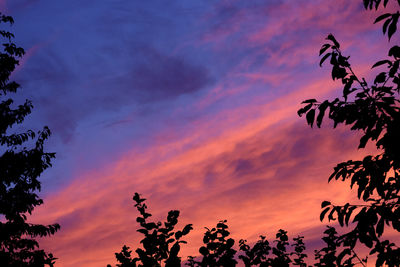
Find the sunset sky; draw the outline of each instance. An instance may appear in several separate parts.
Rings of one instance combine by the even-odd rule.
[[[43,224],[60,223],[61,229],[55,236],[41,240],[41,246],[58,258],[56,266],[103,266],[116,263],[114,254],[125,244],[136,249],[140,241],[135,220],[138,214],[133,206],[132,195],[137,191],[145,197],[155,220],[164,220],[168,211],[174,209],[181,210],[180,227],[192,222],[195,230],[187,236],[182,256],[196,255],[206,227],[213,227],[220,220],[227,219],[233,238],[253,242],[262,234],[272,241],[279,228],[287,230],[291,238],[303,234],[311,256],[325,227],[319,220],[320,204],[325,199],[341,205],[354,197],[347,184],[339,182],[327,183],[327,179],[335,164],[345,160],[360,158],[363,151],[357,151],[358,136],[342,126],[334,130],[328,122],[320,129],[312,129],[296,114],[303,100],[310,98],[324,99],[340,96],[341,83],[331,81],[329,64],[319,68],[318,51],[329,33],[334,34],[358,75],[369,78],[380,70],[370,72],[370,66],[387,56],[387,48],[399,40],[393,39],[390,44],[382,34],[381,24],[372,24],[380,12],[365,11],[360,0],[254,0],[250,1],[206,0],[147,1],[131,0],[0,0],[0,12],[14,17],[15,42],[26,50],[26,54],[12,78],[23,86],[17,99],[31,98],[35,108],[25,122],[24,127],[39,129],[47,124],[53,133],[47,145],[48,151],[57,153],[54,165],[41,176],[43,205],[36,209],[30,220]]]

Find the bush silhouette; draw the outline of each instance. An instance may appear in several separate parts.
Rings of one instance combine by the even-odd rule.
[[[245,240],[240,240],[239,245],[240,253],[234,248],[235,240],[229,237],[230,235],[226,219],[217,223],[215,228],[207,228],[203,238],[204,246],[200,247],[199,252],[201,256],[197,257],[189,256],[186,265],[194,267],[231,266],[236,266],[238,262],[235,258],[241,259],[246,266],[288,266],[292,261],[294,265],[305,266],[304,259],[307,255],[303,253],[305,249],[303,241],[303,237],[294,238],[294,243],[291,245],[295,247],[294,252],[290,253],[286,250],[289,245],[287,232],[280,229],[276,235],[275,246],[271,247],[264,236],[260,236],[260,240],[251,247],[247,245]],[[132,257],[132,252],[125,244],[120,253],[115,253],[116,258],[119,263],[115,266],[123,267],[142,266],[181,266],[181,257],[178,256],[181,244],[186,242],[179,239],[192,231],[192,225],[188,224],[181,231],[175,231],[175,227],[178,222],[179,211],[173,210],[169,211],[166,222],[148,222],[148,218],[152,216],[147,210],[147,206],[139,194],[136,192],[132,199],[136,202],[135,206],[141,215],[136,220],[141,227],[137,231],[145,236],[140,242],[143,247],[135,250],[137,257]],[[271,250],[271,258],[267,258]]]
[[[308,257],[305,251],[306,247],[303,241],[303,236],[294,237],[291,245],[287,233],[281,229],[277,232],[276,237],[272,244],[263,236],[251,247],[246,240],[240,239],[238,252],[235,247],[235,240],[231,238],[227,221],[223,220],[217,223],[216,228],[207,228],[203,238],[204,245],[199,248],[199,257],[189,256],[184,265],[194,267],[213,267],[220,266],[225,267],[236,266],[239,260],[247,267],[253,266],[272,267],[283,267],[292,265],[304,267],[308,266],[304,260]],[[136,219],[140,226],[137,231],[145,236],[140,242],[143,247],[135,250],[137,256],[133,258],[131,249],[124,244],[121,252],[115,253],[118,267],[155,266],[181,266],[180,244],[187,242],[179,239],[192,231],[192,225],[188,224],[181,231],[174,231],[178,222],[179,212],[172,209],[168,214],[166,223],[147,221],[151,214],[147,212],[147,207],[140,195],[136,192],[132,200],[136,202],[135,206],[141,215]],[[325,243],[325,247],[315,251],[315,266],[319,267],[326,266],[352,266],[365,262],[360,259],[349,244],[343,244],[334,227],[328,226],[322,239]]]
[[[132,199],[136,202],[135,206],[141,215],[135,220],[140,224],[141,228],[137,230],[137,231],[145,236],[141,241],[143,248],[136,249],[137,257],[132,258],[131,253],[132,253],[127,246],[123,246],[121,253],[115,253],[116,258],[119,263],[117,266],[124,267],[149,266],[161,266],[162,262],[166,266],[180,266],[181,262],[181,258],[178,255],[180,248],[180,244],[187,242],[180,239],[189,233],[193,229],[191,224],[186,225],[182,230],[175,231],[175,227],[178,222],[179,211],[175,210],[171,210],[168,214],[166,222],[149,222],[148,219],[152,215],[146,211],[147,207],[144,202],[146,199],[139,197],[141,196],[136,192]]]
[[[306,247],[303,241],[304,236],[293,237],[293,242],[289,245],[289,239],[286,231],[281,229],[277,232],[276,237],[272,244],[263,236],[251,246],[243,239],[239,240],[239,252],[235,247],[235,240],[231,238],[227,221],[223,220],[217,223],[216,227],[210,229],[206,228],[203,239],[204,246],[199,247],[199,257],[189,256],[184,265],[195,267],[236,266],[239,260],[247,267],[253,266],[272,267],[298,266],[307,267],[305,260],[308,256],[305,252]],[[180,244],[187,243],[180,239],[192,230],[192,225],[188,224],[181,231],[175,231],[175,227],[178,222],[179,211],[171,210],[168,214],[166,222],[150,222],[146,219],[151,217],[143,198],[137,192],[132,199],[136,202],[135,206],[141,215],[135,220],[141,225],[137,231],[145,236],[140,242],[143,247],[135,250],[137,256],[132,258],[132,250],[124,244],[120,253],[114,253],[119,267],[154,266],[181,266]],[[315,267],[331,266],[344,266],[349,267],[365,263],[366,259],[360,259],[354,251],[350,243],[342,242],[334,227],[328,226],[322,239],[325,244],[323,248],[314,251]]]
[[[233,248],[235,242],[232,238],[228,238],[230,233],[226,224],[226,220],[218,222],[215,228],[210,229],[206,228],[207,231],[205,233],[203,239],[204,246],[200,247],[199,251],[202,256],[202,261],[196,261],[194,257],[189,257],[188,266],[234,266],[238,263],[234,258],[237,251]]]

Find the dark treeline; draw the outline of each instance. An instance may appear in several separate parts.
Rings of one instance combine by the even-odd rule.
[[[321,64],[330,62],[332,79],[340,81],[343,87],[341,96],[332,100],[319,101],[315,99],[304,100],[298,112],[299,116],[305,115],[307,125],[320,127],[325,117],[333,121],[335,127],[341,124],[349,125],[350,130],[362,133],[358,148],[364,148],[369,141],[377,147],[377,154],[365,156],[362,160],[350,160],[337,164],[328,180],[350,181],[351,187],[363,204],[335,203],[327,200],[322,202],[320,220],[335,221],[342,227],[344,234],[338,234],[335,228],[328,226],[322,237],[324,246],[308,255],[301,235],[290,241],[286,231],[279,229],[274,240],[269,242],[264,235],[255,243],[249,245],[246,240],[235,241],[231,238],[226,221],[219,221],[215,228],[206,229],[198,255],[182,259],[178,252],[193,228],[190,223],[177,231],[179,211],[175,210],[170,211],[165,222],[152,222],[144,199],[136,192],[133,199],[140,215],[136,218],[140,226],[137,231],[142,234],[141,247],[133,250],[124,245],[120,252],[115,253],[118,267],[143,266],[235,266],[240,263],[246,266],[307,266],[311,263],[315,266],[367,266],[368,256],[372,255],[377,259],[376,266],[400,266],[400,249],[392,241],[383,239],[383,233],[389,229],[400,233],[400,97],[400,47],[395,45],[390,48],[386,57],[372,66],[380,71],[370,83],[355,74],[347,55],[343,54],[339,41],[330,33],[320,51]],[[18,90],[20,85],[8,80],[25,51],[13,43],[13,34],[6,30],[0,30],[0,34],[4,41],[0,59],[0,141],[3,153],[0,158],[0,266],[53,266],[57,260],[52,254],[40,249],[36,237],[52,236],[61,227],[57,224],[45,225],[28,223],[27,219],[36,207],[44,203],[37,193],[41,188],[38,178],[44,170],[50,167],[55,154],[46,152],[43,146],[51,131],[46,127],[39,131],[16,132],[11,129],[13,125],[22,124],[26,116],[30,114],[33,106],[29,100],[21,104],[14,103],[12,97]],[[375,23],[381,23],[384,36],[390,41],[397,29],[400,12],[386,7],[400,7],[400,0],[362,0],[366,10],[389,10],[375,19]],[[0,24],[13,24],[13,18],[0,13]],[[368,255],[356,255],[355,246],[363,246],[369,251]]]
[[[295,237],[290,244],[287,232],[281,229],[276,234],[276,239],[270,242],[263,236],[251,246],[244,240],[239,240],[239,249],[235,249],[235,240],[231,238],[226,219],[217,223],[216,227],[210,229],[206,228],[203,240],[204,245],[199,248],[200,257],[189,256],[184,265],[193,267],[212,266],[236,266],[240,260],[245,266],[288,266],[292,265],[306,267],[306,261],[308,256],[305,252],[306,248],[302,236]],[[171,210],[168,214],[165,222],[156,222],[150,221],[151,214],[147,212],[146,200],[136,193],[133,198],[135,206],[140,214],[136,220],[140,226],[137,231],[145,237],[140,241],[142,247],[135,250],[137,256],[132,256],[132,250],[125,245],[120,252],[115,254],[119,267],[154,266],[164,266],[169,267],[182,265],[182,260],[179,253],[182,244],[187,242],[181,239],[193,229],[191,223],[179,230],[175,229],[178,222],[179,211]],[[328,226],[322,239],[326,246],[314,252],[315,266],[352,266],[365,263],[366,259],[360,259],[349,244],[341,244],[340,239],[334,227]]]

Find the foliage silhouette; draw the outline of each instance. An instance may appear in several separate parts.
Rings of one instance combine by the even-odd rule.
[[[341,81],[343,85],[343,95],[341,99],[337,98],[332,101],[326,100],[320,103],[315,99],[309,99],[303,102],[304,106],[297,112],[301,116],[305,113],[307,122],[312,128],[314,122],[320,127],[326,112],[329,108],[328,116],[334,123],[334,128],[339,124],[351,125],[351,131],[358,131],[363,133],[358,148],[364,148],[369,141],[374,143],[378,151],[377,155],[369,155],[360,160],[351,160],[337,164],[328,180],[350,180],[352,189],[357,188],[357,197],[366,203],[365,205],[354,205],[347,203],[343,205],[334,205],[327,201],[322,202],[321,222],[327,214],[329,222],[337,219],[341,226],[349,226],[351,219],[355,227],[349,232],[337,238],[338,244],[350,245],[351,251],[359,241],[370,249],[370,254],[377,254],[377,265],[399,266],[400,260],[400,249],[388,240],[380,240],[387,226],[400,233],[400,140],[400,110],[399,106],[400,78],[399,68],[400,60],[400,47],[396,45],[391,48],[388,53],[389,58],[376,62],[371,68],[386,66],[386,70],[382,71],[377,75],[372,83],[368,84],[364,78],[359,78],[354,72],[349,61],[349,57],[343,56],[339,43],[331,33],[327,38],[328,42],[320,49],[321,65],[329,58],[332,66],[332,79]],[[389,41],[397,29],[399,10],[395,14],[387,13],[378,17],[374,23],[387,19],[383,25],[383,32],[388,35]],[[364,4],[367,9],[379,8],[381,3],[385,8],[389,0],[364,0]],[[400,6],[400,1],[395,2]]]
[[[395,12],[397,13],[387,13],[383,14],[376,18],[374,24],[381,21],[385,20],[382,27],[383,33],[384,34],[388,33],[388,39],[390,40],[393,35],[396,31],[397,29],[397,25],[400,15],[399,11]],[[364,6],[367,9],[371,10],[375,8],[375,10],[379,10],[377,9],[382,6],[383,6],[385,9],[390,0],[363,0]],[[400,1],[395,1],[399,4],[400,4]]]
[[[315,250],[315,259],[317,262],[313,265],[317,267],[330,266],[344,266],[349,267],[357,265],[355,264],[360,264],[363,266],[367,262],[367,258],[363,259],[360,259],[353,249],[350,244],[345,243],[345,244],[342,243],[334,227],[327,226],[327,230],[324,232],[325,236],[321,239],[325,242],[326,246],[319,250]],[[338,250],[341,252],[338,254]],[[357,262],[352,262],[355,260]]]
[[[237,251],[233,248],[234,244],[234,240],[231,238],[226,238],[231,234],[228,230],[228,226],[226,224],[226,220],[219,222],[215,228],[210,229],[206,228],[207,230],[204,235],[203,240],[204,246],[200,247],[199,252],[203,257],[201,261],[196,261],[193,257],[189,257],[189,261],[188,266],[236,266],[237,262],[234,258]]]
[[[10,95],[17,92],[20,85],[13,81],[9,81],[10,76],[24,53],[23,49],[12,43],[13,34],[5,30],[0,30],[0,34],[6,41],[3,50],[0,54],[0,143],[4,152],[0,157],[0,257],[1,266],[42,266],[46,265],[53,266],[55,259],[52,254],[39,250],[39,244],[34,238],[52,235],[59,229],[59,224],[48,225],[32,224],[27,222],[27,215],[32,213],[34,208],[43,202],[36,193],[42,188],[38,178],[44,170],[51,166],[51,159],[55,157],[55,153],[45,153],[43,147],[45,140],[50,136],[50,131],[47,127],[36,133],[31,130],[15,134],[11,129],[15,124],[21,124],[32,109],[32,103],[28,100],[16,108]],[[13,18],[0,13],[0,23],[13,23]]]
[[[291,245],[294,247],[294,252],[291,253],[291,255],[296,255],[296,259],[295,257],[293,261],[294,261],[293,265],[297,265],[301,267],[306,267],[306,265],[304,260],[308,257],[304,252],[306,248],[306,247],[303,241],[304,236],[299,236],[295,238],[292,239],[296,242],[295,243]]]
[[[276,235],[276,241],[275,239],[276,247],[270,247],[269,243],[265,236],[260,236],[260,240],[257,241],[252,248],[246,244],[246,240],[240,240],[240,250],[244,252],[244,255],[239,255],[239,257],[243,262],[246,267],[251,266],[289,266],[290,263],[294,261],[296,265],[304,266],[304,258],[308,256],[302,253],[304,251],[305,247],[301,237],[296,238],[294,239],[296,243],[291,245],[295,247],[295,252],[291,253],[287,253],[287,247],[289,244],[288,240],[287,232],[281,229],[280,229]],[[297,258],[293,260],[289,257],[296,254]],[[267,258],[271,249],[273,257]]]
[[[253,247],[250,247],[250,246],[246,244],[246,240],[243,240],[243,239],[239,241],[240,249],[240,250],[244,252],[244,254],[243,255],[239,255],[239,259],[241,259],[245,265],[247,267],[257,265],[264,265],[268,264],[268,262],[267,255],[268,257],[270,250],[271,252],[271,248],[268,241],[265,236],[260,236],[260,239],[255,243]]]
[[[237,258],[243,261],[245,266],[289,266],[290,263],[300,266],[306,266],[304,259],[308,256],[304,253],[305,247],[302,236],[293,239],[294,252],[289,253],[287,250],[289,245],[287,232],[280,229],[276,235],[275,246],[271,247],[264,236],[260,236],[260,240],[255,243],[253,248],[246,244],[246,240],[240,240],[239,245],[240,253],[234,248],[235,240],[229,237],[230,233],[228,229],[227,221],[223,220],[218,223],[215,228],[209,229],[207,227],[203,239],[204,246],[200,247],[199,251],[201,259],[195,257],[189,256],[186,265],[194,267],[237,266]],[[136,221],[140,224],[141,228],[137,231],[145,236],[140,242],[144,248],[137,248],[135,251],[138,256],[133,258],[131,249],[124,244],[121,252],[115,253],[116,260],[119,262],[116,266],[120,267],[153,266],[181,266],[181,257],[178,256],[180,249],[180,243],[187,243],[180,238],[186,235],[193,229],[191,224],[186,225],[181,231],[175,231],[175,227],[178,222],[179,211],[172,210],[168,213],[167,220],[163,225],[161,222],[148,222],[147,219],[152,216],[147,210],[147,206],[139,194],[136,192],[132,199],[136,202],[135,206],[140,214]],[[272,256],[268,258],[270,251]]]
[[[137,231],[145,236],[141,241],[143,248],[136,249],[137,257],[131,258],[131,252],[128,247],[124,245],[120,253],[115,253],[116,258],[119,263],[121,263],[116,266],[123,267],[150,266],[160,266],[163,262],[166,267],[173,266],[180,266],[181,262],[181,259],[178,255],[180,248],[180,244],[187,242],[180,239],[189,233],[193,229],[191,224],[187,224],[182,230],[175,231],[175,227],[178,222],[179,211],[175,210],[168,211],[167,221],[162,224],[161,222],[148,222],[148,218],[153,216],[145,210],[148,208],[144,202],[146,199],[140,197],[139,193],[135,193],[132,199],[136,202],[135,206],[141,215],[135,220],[140,224],[141,228],[137,230]]]
[[[260,238],[252,247],[243,239],[239,241],[239,252],[234,248],[235,240],[230,237],[227,221],[223,219],[212,229],[207,228],[203,238],[204,245],[200,247],[198,257],[189,256],[185,265],[193,267],[199,267],[236,266],[240,259],[245,267],[255,266],[268,267],[283,267],[292,265],[303,267],[307,266],[305,260],[308,256],[305,252],[306,247],[303,241],[303,236],[294,237],[290,247],[287,231],[279,230],[274,241],[275,246],[271,246],[265,236],[260,236]],[[178,222],[179,212],[175,210],[169,211],[166,223],[146,221],[152,215],[146,211],[147,207],[140,195],[136,192],[132,200],[136,202],[135,206],[141,215],[136,218],[141,227],[137,231],[145,236],[140,242],[143,247],[135,250],[137,257],[132,258],[132,252],[129,247],[124,245],[121,252],[115,253],[118,267],[155,266],[181,266],[180,244],[186,242],[179,239],[192,231],[192,225],[188,224],[180,232],[174,230]],[[366,262],[366,259],[361,260],[355,253],[350,244],[343,244],[334,227],[328,227],[322,240],[327,244],[324,248],[315,251],[315,267],[329,266],[354,266],[360,263]],[[338,249],[344,249],[339,254]]]

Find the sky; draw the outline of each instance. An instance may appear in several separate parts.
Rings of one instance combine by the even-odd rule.
[[[345,127],[333,128],[327,120],[320,129],[310,127],[296,114],[303,100],[313,98],[323,100],[340,96],[341,83],[331,81],[330,66],[319,67],[318,51],[329,33],[334,34],[357,74],[368,79],[374,74],[370,68],[375,62],[386,57],[390,46],[379,25],[371,24],[380,13],[364,11],[362,1],[286,0],[256,0],[252,1],[204,0],[193,1],[79,0],[0,0],[0,12],[14,17],[15,23],[10,29],[15,33],[15,42],[27,51],[11,78],[22,85],[18,100],[31,99],[35,108],[24,123],[24,127],[38,129],[47,124],[53,133],[46,147],[49,152],[57,152],[52,167],[41,176],[43,205],[35,209],[31,221],[44,224],[59,223],[62,229],[52,237],[41,239],[40,245],[58,258],[57,266],[103,266],[116,263],[114,255],[125,244],[136,249],[140,241],[135,220],[138,214],[133,205],[132,196],[136,191],[144,197],[155,220],[164,220],[169,210],[180,210],[180,227],[192,222],[194,229],[187,237],[188,244],[182,248],[182,256],[197,255],[205,228],[215,226],[218,221],[226,219],[233,237],[255,242],[260,234],[272,240],[278,229],[286,229],[291,237],[304,234],[310,255],[318,243],[326,224],[319,221],[320,204],[325,199],[342,205],[356,196],[345,182],[326,182],[334,166],[341,161],[360,158],[364,152],[357,150],[359,136]]]

